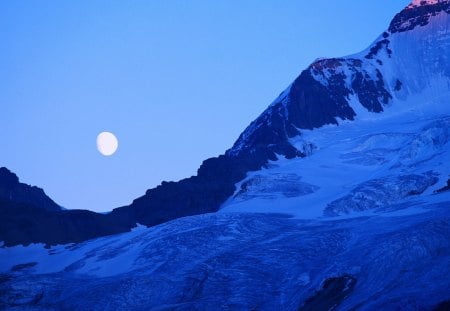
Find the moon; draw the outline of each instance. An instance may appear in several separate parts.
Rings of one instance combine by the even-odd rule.
[[[118,147],[118,140],[114,134],[110,132],[101,132],[97,137],[97,148],[100,153],[105,156],[109,156],[113,155],[116,151]]]

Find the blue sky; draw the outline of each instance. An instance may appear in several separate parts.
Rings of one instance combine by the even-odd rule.
[[[392,17],[409,2],[401,0],[360,1],[356,0],[274,1],[245,0],[139,1],[31,1],[0,1],[0,166],[6,166],[18,174],[21,181],[42,187],[58,203],[65,207],[105,211],[127,204],[164,180],[176,180],[193,175],[204,159],[221,154],[230,147],[238,136],[305,67],[318,57],[342,56],[363,50],[387,28]],[[119,140],[119,150],[111,157],[103,157],[96,149],[96,135],[105,130],[114,132]]]

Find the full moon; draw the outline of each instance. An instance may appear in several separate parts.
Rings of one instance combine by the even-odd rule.
[[[118,147],[118,141],[116,137],[113,133],[109,132],[101,132],[97,137],[97,148],[100,153],[105,156],[109,156],[113,155],[116,151]]]

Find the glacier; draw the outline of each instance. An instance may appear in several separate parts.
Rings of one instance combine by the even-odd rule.
[[[63,245],[47,248],[41,244],[0,249],[0,294],[0,306],[19,307],[30,309],[68,309],[107,310],[130,309],[165,310],[298,310],[312,308],[304,302],[314,298],[327,281],[351,277],[357,283],[349,290],[337,287],[338,291],[321,297],[319,302],[330,309],[333,303],[339,302],[339,310],[356,309],[360,310],[431,309],[449,298],[450,220],[450,208],[447,194],[435,195],[435,203],[416,201],[412,204],[391,206],[389,210],[379,211],[361,217],[316,219],[305,220],[274,213],[215,213],[182,218],[152,228],[138,227],[131,232],[75,244]]]

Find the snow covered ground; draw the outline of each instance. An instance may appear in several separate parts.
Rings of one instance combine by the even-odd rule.
[[[337,283],[335,292],[322,295],[320,301],[332,303],[345,296],[338,309],[344,311],[356,306],[359,310],[432,308],[442,301],[449,299],[450,276],[450,206],[447,194],[435,195],[436,200],[445,202],[429,204],[417,201],[413,204],[392,206],[380,214],[342,219],[302,220],[275,214],[219,213],[187,217],[151,228],[138,227],[133,232],[98,239],[77,244],[46,248],[42,245],[19,246],[0,249],[0,307],[93,310],[142,309],[153,310],[296,310],[319,292],[326,282],[341,278],[350,278],[357,281],[350,289],[340,288]]]

